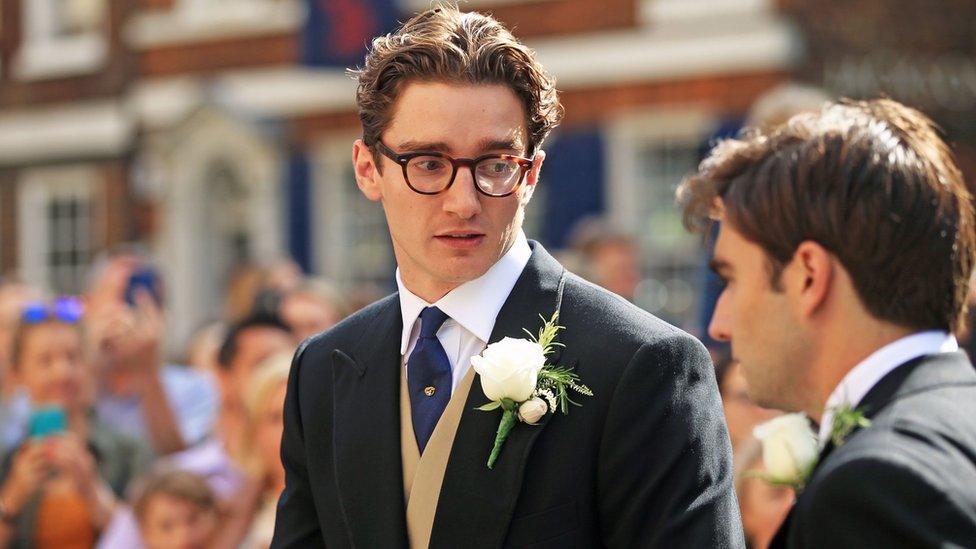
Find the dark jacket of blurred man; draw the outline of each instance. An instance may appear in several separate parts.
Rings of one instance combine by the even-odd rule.
[[[820,457],[794,507],[772,543],[775,548],[973,546],[976,532],[976,372],[951,335],[960,325],[976,251],[973,197],[930,120],[919,112],[889,100],[828,105],[821,113],[795,116],[785,126],[722,143],[679,191],[689,227],[704,228],[712,218],[721,222],[712,266],[726,282],[709,329],[714,338],[731,342],[733,357],[741,363],[753,399],[760,405],[805,413],[819,423]]]

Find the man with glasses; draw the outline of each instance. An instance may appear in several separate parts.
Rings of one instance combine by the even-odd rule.
[[[527,241],[520,227],[544,160],[542,141],[563,115],[553,81],[530,52],[493,18],[441,6],[417,15],[391,36],[377,38],[358,76],[358,102],[364,134],[352,147],[357,184],[365,196],[383,206],[397,262],[397,293],[369,306],[327,332],[311,338],[296,352],[285,405],[282,453],[287,482],[279,504],[273,547],[561,547],[742,546],[741,529],[732,487],[730,449],[711,363],[704,348],[691,337],[566,271],[538,243]],[[491,467],[488,463],[503,412],[476,410],[489,402],[483,382],[506,366],[474,372],[470,360],[491,344],[535,332],[558,311],[558,345],[545,362],[572,370],[592,391],[565,415],[551,402],[513,425]],[[506,355],[511,363],[527,358],[517,353]]]

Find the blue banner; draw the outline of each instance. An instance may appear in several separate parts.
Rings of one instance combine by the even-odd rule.
[[[572,130],[560,130],[544,147],[547,153],[542,170],[542,184],[549,187],[546,204],[542,238],[547,246],[557,249],[563,248],[576,222],[582,218],[603,212],[604,206],[604,179],[605,165],[604,142],[599,130],[595,128],[577,128]]]
[[[394,0],[307,0],[308,10],[303,45],[303,62],[308,65],[326,67],[351,68],[361,65],[369,44],[374,37],[391,32],[395,29],[399,13]]]

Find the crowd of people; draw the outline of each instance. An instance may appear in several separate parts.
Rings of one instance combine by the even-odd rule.
[[[291,262],[280,262],[269,268],[243,267],[231,278],[224,317],[200,327],[175,363],[166,360],[164,284],[149,258],[128,248],[96,262],[85,296],[52,298],[27,285],[7,279],[0,284],[0,464],[0,547],[268,547],[273,532],[275,503],[285,481],[278,453],[282,430],[282,408],[292,355],[300,341],[339,322],[357,303],[350,303],[325,281],[307,278]]]
[[[85,296],[47,299],[36,289],[8,279],[0,287],[0,363],[3,381],[0,402],[0,442],[3,458],[0,468],[0,544],[12,547],[268,547],[273,532],[276,500],[285,483],[278,452],[282,431],[282,409],[291,359],[298,342],[335,324],[364,303],[352,303],[329,282],[305,277],[291,262],[281,262],[270,268],[244,267],[231,279],[223,317],[198,328],[175,364],[164,359],[164,286],[147,257],[126,251],[97,262]],[[739,367],[718,347],[712,353],[734,451],[738,492],[746,535],[754,547],[765,546],[793,501],[789,489],[770,486],[746,473],[762,469],[759,447],[750,431],[775,413],[750,403]],[[591,229],[572,251],[574,265],[598,283],[622,290],[628,285],[613,265],[639,263],[636,243],[621,233]]]

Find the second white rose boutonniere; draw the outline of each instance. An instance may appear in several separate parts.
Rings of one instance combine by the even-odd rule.
[[[801,492],[816,463],[819,451],[817,441],[809,419],[803,413],[794,413],[780,416],[755,427],[753,433],[762,445],[762,456],[767,473],[755,475],[773,484],[787,486]]]
[[[492,468],[510,431],[518,421],[532,425],[537,424],[548,412],[554,412],[558,405],[563,414],[568,414],[569,404],[580,405],[569,398],[569,389],[588,397],[593,394],[589,388],[579,382],[579,377],[571,369],[546,364],[546,357],[553,352],[554,347],[563,345],[553,340],[563,327],[558,325],[558,310],[548,322],[540,315],[544,323],[537,337],[527,331],[529,339],[505,338],[488,346],[480,355],[472,357],[471,364],[480,377],[483,391],[491,402],[477,409],[483,411],[491,411],[501,408],[503,412],[496,435],[495,442],[487,463],[488,469]]]

